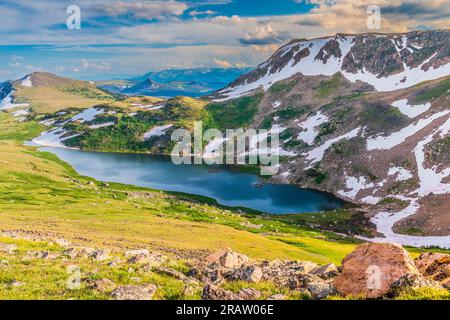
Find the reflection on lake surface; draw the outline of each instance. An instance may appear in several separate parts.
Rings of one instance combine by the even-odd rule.
[[[342,201],[330,195],[314,191],[301,189],[292,185],[264,184],[258,187],[259,178],[253,174],[241,173],[224,166],[174,165],[169,157],[151,155],[89,152],[58,148],[42,148],[41,150],[51,152],[70,164],[82,175],[89,176],[101,181],[122,183],[161,190],[182,192],[210,197],[216,199],[220,204],[230,206],[240,206],[275,214],[288,213],[315,212],[336,209],[342,207]]]

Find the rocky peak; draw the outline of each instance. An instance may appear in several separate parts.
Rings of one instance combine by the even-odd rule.
[[[259,88],[268,89],[276,82],[289,78],[299,73],[308,76],[331,76],[340,71],[350,82],[362,81],[374,86],[377,91],[391,91],[410,87],[424,81],[440,78],[450,73],[450,30],[430,30],[428,31],[417,31],[400,34],[361,34],[357,35],[339,34],[334,36],[309,40],[294,40],[282,47],[265,62],[249,73],[242,76],[225,88],[217,93],[223,99],[240,97]]]

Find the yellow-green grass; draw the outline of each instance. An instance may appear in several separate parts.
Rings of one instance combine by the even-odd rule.
[[[68,108],[86,108],[111,101],[113,101],[113,98],[97,88],[88,86],[77,88],[80,91],[65,91],[65,89],[51,86],[42,86],[38,87],[29,87],[31,88],[22,87],[14,93],[15,103],[29,103],[33,112],[38,114],[47,113],[53,113]]]
[[[137,97],[130,97],[125,99],[112,102],[108,103],[108,106],[118,108],[134,110],[141,110],[142,108],[138,106],[136,106],[136,104],[143,105],[148,105],[153,104],[164,101],[163,99],[155,97],[147,96],[141,96]]]
[[[57,233],[60,237],[85,245],[114,248],[119,247],[139,247],[162,248],[182,250],[215,250],[219,248],[228,247],[256,258],[266,259],[287,258],[314,261],[320,263],[339,262],[355,245],[324,240],[321,233],[297,229],[286,224],[257,216],[244,216],[216,206],[203,203],[193,203],[188,198],[184,200],[176,196],[152,190],[148,196],[129,196],[130,192],[149,191],[145,189],[115,184],[107,185],[95,182],[91,184],[92,179],[78,176],[69,166],[50,154],[38,151],[33,147],[25,147],[12,140],[1,140],[0,147],[0,228],[7,230],[22,230]],[[12,124],[9,115],[3,114],[1,118],[1,126],[11,127],[8,138],[15,132],[23,138],[31,138],[34,132],[29,132],[30,123]],[[264,225],[262,229],[254,230],[241,225],[246,222]]]
[[[107,261],[97,261],[85,258],[73,260],[61,254],[64,249],[56,245],[51,245],[45,242],[35,242],[24,240],[4,238],[0,237],[0,243],[16,245],[17,249],[14,253],[0,252],[0,300],[27,299],[111,299],[110,292],[99,292],[91,287],[92,281],[106,278],[114,282],[117,286],[121,285],[154,284],[158,287],[154,299],[200,299],[201,287],[193,287],[192,292],[185,292],[185,286],[183,282],[172,277],[158,273],[153,270],[140,269],[138,265],[121,264],[115,267],[109,267],[107,262],[125,258],[124,256],[111,254]],[[60,255],[55,259],[40,259],[31,257],[28,252],[46,251]],[[68,281],[74,275],[72,267],[79,268],[81,278],[78,287],[71,289],[68,285]],[[180,261],[170,260],[163,265],[181,271],[186,268]]]

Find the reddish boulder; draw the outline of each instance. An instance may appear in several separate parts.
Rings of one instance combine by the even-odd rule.
[[[389,292],[391,285],[407,274],[420,275],[420,274],[408,252],[399,245],[390,243],[366,243],[357,247],[352,253],[345,257],[342,263],[342,271],[335,279],[334,283],[338,293],[345,296],[350,296],[370,298],[378,298],[384,296]]]

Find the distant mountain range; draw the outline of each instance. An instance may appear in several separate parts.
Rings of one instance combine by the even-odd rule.
[[[157,72],[150,72],[139,77],[121,80],[101,81],[95,83],[102,89],[115,93],[123,94],[131,96],[140,96],[145,95],[149,96],[172,97],[181,95],[192,97],[200,97],[211,93],[225,86],[240,76],[250,71],[250,68],[198,68],[196,69],[177,69],[165,70]]]

